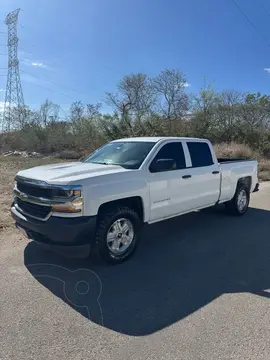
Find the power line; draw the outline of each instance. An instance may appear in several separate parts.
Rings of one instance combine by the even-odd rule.
[[[63,64],[43,58],[42,61],[45,61],[45,66],[47,62],[48,63],[54,65],[58,67],[59,66],[63,71]],[[73,91],[76,92],[79,90],[65,86],[62,85],[58,83],[56,83],[46,78],[43,78],[43,79],[52,83],[56,85],[64,88],[68,88]],[[19,50],[31,55],[36,56],[33,52],[31,52],[27,51],[22,48],[19,48]],[[83,74],[82,74],[78,72],[77,73],[75,69],[72,69],[72,72],[77,74],[79,77],[83,77]],[[79,82],[77,81],[79,80],[72,79],[69,74],[69,80],[70,80],[75,83]],[[38,77],[35,75],[28,73],[30,75]],[[95,84],[98,84],[96,83],[98,82],[94,81]],[[22,69],[21,72],[24,72]],[[66,72],[68,72],[67,69]],[[40,78],[42,78],[41,76]]]
[[[75,54],[77,53],[77,51],[62,44],[57,44],[58,47],[62,47],[62,48],[67,50]],[[121,74],[114,69],[107,65],[103,66],[103,67],[117,74],[122,76],[122,74]],[[21,48],[18,50],[20,50],[33,55],[35,56],[36,55],[32,52],[27,51]],[[58,66],[62,67],[62,64],[58,63],[54,61],[50,61],[53,65],[53,63]],[[39,49],[42,47],[32,44],[27,44],[35,48]],[[23,26],[25,25],[19,25],[22,27],[29,30],[31,29],[28,27]],[[78,71],[77,73],[79,74]],[[32,29],[31,31],[33,31]],[[82,75],[81,73],[80,75]]]
[[[55,61],[50,60],[42,57],[42,61],[44,61],[46,66],[46,63],[54,65],[61,68],[63,71],[63,64],[59,63]],[[24,52],[25,53],[35,56],[37,58],[36,54],[35,54],[32,52],[26,50],[22,48],[19,48],[19,50]],[[72,69],[73,74],[74,73],[78,73],[76,74],[81,77],[83,76],[83,74],[78,72],[74,69]],[[74,82],[77,82],[77,80],[73,79]],[[73,80],[70,77],[69,75],[69,79]]]
[[[66,72],[69,73],[69,80],[70,80],[75,83],[78,81],[71,77],[69,72],[63,68],[63,64],[59,63],[61,62],[57,62],[54,60],[50,60],[43,57],[42,58],[42,63],[44,60],[44,62],[49,64],[48,67],[52,66],[50,65],[56,65],[54,66],[59,67]],[[23,48],[18,48],[18,50],[31,55],[37,58],[37,55],[34,53]],[[80,77],[82,77],[85,75],[75,70],[77,69],[72,69],[72,73],[74,76],[74,74]],[[110,67],[108,66],[104,66],[104,68],[106,68],[114,73],[119,74],[117,75],[122,76],[122,74],[121,74]],[[97,81],[93,81],[92,79],[92,84],[94,84],[98,85]],[[73,91],[78,91],[76,90],[69,88]]]
[[[34,83],[32,83],[33,85],[38,87],[49,91],[52,92],[59,94],[68,98],[72,100],[72,101],[76,101],[77,100],[64,93],[57,91],[53,90],[50,88],[45,87],[41,85]]]
[[[66,118],[68,117],[67,113],[62,106],[59,105],[60,108],[64,114]]]
[[[21,70],[21,72],[27,74],[36,78],[44,80],[53,84],[54,85],[61,87],[63,87],[72,91],[77,92],[77,90],[66,86],[64,86],[45,77],[38,75],[37,75],[24,71],[25,70]]]
[[[60,43],[61,44],[57,43],[59,44],[55,44],[59,47],[61,47],[71,52],[75,52],[76,51],[68,47],[67,46]],[[37,31],[33,29],[32,29],[27,26],[23,25],[19,25],[20,27],[30,31]],[[31,44],[29,45],[36,48],[40,48],[40,46],[35,45]]]
[[[73,53],[77,53],[77,51],[67,46],[60,43],[60,45],[58,42],[57,46],[60,47],[61,47]],[[19,23],[19,27],[23,28],[30,31],[36,31],[36,30],[27,26],[20,24]],[[109,66],[105,65],[104,68],[106,68],[109,70],[115,72],[113,73],[118,73],[119,75],[121,74],[114,69]],[[33,52],[30,52],[25,50],[21,48],[18,50],[20,50],[33,55],[36,56]],[[58,63],[54,61],[48,61],[58,66],[62,67],[62,64]],[[38,46],[34,44],[27,44],[35,48],[41,48],[41,46]],[[79,74],[78,71],[77,74]],[[80,76],[82,75],[81,73]],[[22,12],[22,9],[21,10]],[[74,70],[73,71],[74,73]]]
[[[19,51],[21,51],[28,54],[32,55],[36,57],[36,54],[32,52],[28,51],[23,48],[19,48]],[[47,59],[44,59],[46,63],[47,62],[53,64],[57,66],[62,67],[62,64],[58,63],[54,61],[51,61]]]
[[[261,2],[259,2],[262,7],[268,15],[269,17],[270,15],[270,13],[266,7],[263,3],[264,2],[259,1]]]
[[[49,64],[49,66],[51,65],[55,65],[56,67],[60,67],[63,71],[63,64],[54,60],[50,60],[43,57],[42,56],[42,61],[44,61],[44,62]],[[19,48],[18,50],[23,52],[27,54],[29,54],[35,57],[35,58],[39,58],[38,57],[35,53],[28,51],[23,48]],[[84,74],[79,72],[75,69],[72,69],[72,72],[77,74],[77,75],[81,77],[85,75]],[[73,79],[74,82],[77,82],[77,80]]]
[[[259,35],[269,48],[270,46],[270,44],[266,38],[262,35],[254,24],[249,18],[242,8],[239,5],[235,0],[231,0],[238,9],[249,23],[253,28]]]
[[[76,51],[64,45],[60,44],[56,45],[66,49],[71,52],[76,53]],[[63,66],[64,65],[55,61],[52,61],[47,59],[48,62],[55,65],[60,67],[62,68]],[[22,48],[19,48],[19,50],[34,56],[36,56],[36,54],[30,51],[28,51]],[[32,31],[34,30],[32,29],[27,26],[20,24],[19,25],[20,27]],[[32,44],[27,44],[37,49],[40,48],[42,47]],[[79,74],[78,72],[76,73],[80,76],[83,76],[83,74]],[[73,89],[72,89],[74,91],[78,91]],[[73,71],[74,73],[74,68]],[[46,62],[46,59],[45,60]]]

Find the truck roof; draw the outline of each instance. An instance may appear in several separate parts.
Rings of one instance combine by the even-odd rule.
[[[154,142],[156,143],[162,140],[193,140],[200,141],[204,140],[204,139],[188,137],[132,137],[130,138],[126,138],[114,140],[114,142],[124,142],[122,141],[129,142]]]

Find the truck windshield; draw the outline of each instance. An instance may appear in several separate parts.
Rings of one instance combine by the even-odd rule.
[[[107,165],[111,164],[118,165],[128,169],[138,169],[148,154],[155,144],[154,142],[137,142],[133,141],[131,142],[113,142],[109,143],[98,149],[87,158],[83,161],[90,163],[97,163]]]

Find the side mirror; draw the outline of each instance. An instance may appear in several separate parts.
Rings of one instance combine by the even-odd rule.
[[[168,171],[173,170],[173,167],[175,163],[175,160],[171,159],[159,159],[152,164],[151,163],[150,171],[154,173],[157,172]]]

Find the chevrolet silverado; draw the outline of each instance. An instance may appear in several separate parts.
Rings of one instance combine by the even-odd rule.
[[[211,143],[205,139],[173,137],[142,137],[116,140],[104,145],[82,161],[41,166],[21,171],[15,177],[14,194],[11,212],[17,226],[30,239],[67,255],[88,257],[93,247],[104,261],[111,263],[118,263],[130,257],[135,251],[141,229],[144,223],[153,223],[222,203],[230,214],[241,216],[247,212],[251,192],[259,190],[257,169],[258,165],[256,160],[224,159],[217,159]]]

